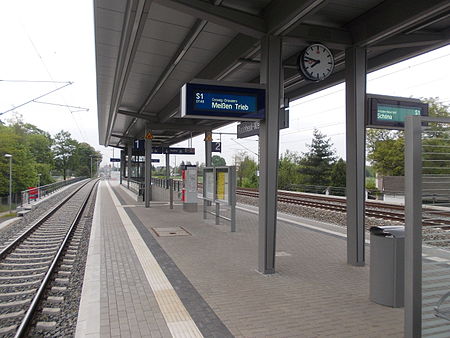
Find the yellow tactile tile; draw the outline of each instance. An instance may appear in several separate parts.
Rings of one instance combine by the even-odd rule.
[[[115,205],[122,222],[125,228],[138,258],[142,266],[147,279],[154,293],[156,299],[170,331],[173,337],[203,337],[201,333],[184,306],[167,278],[130,219],[121,205],[119,201],[113,192],[109,184],[107,184],[108,190]]]

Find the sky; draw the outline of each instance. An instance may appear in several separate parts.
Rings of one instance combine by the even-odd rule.
[[[100,146],[98,137],[95,68],[95,51],[92,0],[10,0],[0,1],[0,47],[0,120],[7,121],[20,116],[26,122],[31,123],[53,135],[62,130],[68,131],[80,142],[86,142],[104,154],[103,165],[109,164],[109,157],[119,157],[117,149]],[[332,140],[337,156],[345,158],[345,88],[342,84],[292,102],[290,106],[290,127],[280,132],[280,155],[287,150],[303,153],[308,150],[307,145],[311,143],[313,129],[317,128]],[[368,74],[367,93],[420,98],[425,97],[438,97],[441,102],[450,105],[450,45],[370,74]],[[226,159],[228,165],[234,164],[234,154],[245,152],[256,160],[258,149],[257,136],[239,140],[228,133],[236,133],[236,123],[214,131],[214,141],[222,141],[222,153],[218,154]],[[196,149],[196,156],[171,156],[171,165],[178,165],[181,161],[204,162],[204,136],[199,136],[190,141]],[[6,113],[1,113],[34,99],[35,101]],[[176,146],[187,147],[190,142],[186,141]],[[39,99],[35,98],[52,91],[54,92]],[[154,158],[160,158],[163,166],[164,158],[156,154]]]

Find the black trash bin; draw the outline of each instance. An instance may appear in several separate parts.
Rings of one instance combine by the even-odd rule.
[[[370,228],[370,300],[379,304],[396,308],[404,306],[404,254],[405,226],[378,226]]]

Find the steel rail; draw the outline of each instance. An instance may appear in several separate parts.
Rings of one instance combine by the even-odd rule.
[[[48,211],[34,222],[30,226],[25,232],[20,235],[9,244],[0,251],[0,259],[2,259],[7,253],[10,250],[20,241],[30,234],[33,230],[52,215],[74,195],[86,185],[91,181],[88,181],[82,185],[73,192],[67,196],[53,208]]]
[[[81,216],[94,189],[100,180],[96,180],[88,194],[87,194],[70,226],[70,227],[53,260],[49,268],[46,273],[39,288],[34,296],[30,305],[19,327],[16,332],[14,337],[17,338],[24,337],[27,330],[27,326],[32,317],[40,299],[43,294],[48,282],[50,278],[53,273],[57,263],[62,254],[62,252],[66,245],[72,232],[76,225],[79,221]],[[85,187],[89,182],[87,182],[87,183],[81,187]],[[75,192],[77,192],[81,189],[79,189]],[[72,197],[75,194],[71,194]],[[60,205],[58,205],[59,210]]]
[[[335,198],[327,196],[316,196],[292,192],[278,191],[278,202],[291,203],[296,205],[300,205],[335,211],[346,212],[346,198]],[[366,201],[366,216],[375,218],[391,220],[403,222],[406,220],[403,212],[387,211],[389,210],[395,210],[404,211],[404,207],[400,205],[390,204],[381,204],[376,202]],[[423,219],[423,226],[438,226],[442,228],[448,228],[450,225],[450,219],[433,219],[431,220]],[[257,190],[250,188],[238,188],[237,194],[250,197],[258,198],[259,194]],[[424,207],[424,212],[430,212],[442,217],[449,217],[450,213],[445,211],[441,212],[434,211],[431,209]],[[305,201],[301,198],[310,199]],[[379,210],[381,209],[388,209],[386,210]]]

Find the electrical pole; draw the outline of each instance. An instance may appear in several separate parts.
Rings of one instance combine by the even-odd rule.
[[[5,154],[4,156],[7,158],[9,158],[9,212],[11,215],[12,211],[12,155],[10,154]]]

